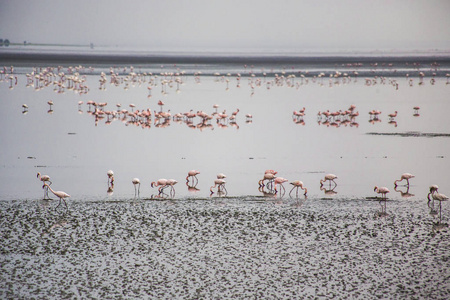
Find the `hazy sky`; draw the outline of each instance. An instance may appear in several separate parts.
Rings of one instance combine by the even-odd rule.
[[[57,43],[74,43],[102,45],[123,45],[153,49],[192,50],[199,49],[226,49],[311,50],[356,49],[360,50],[387,49],[450,49],[450,0],[384,0],[374,1],[352,0],[320,0],[316,1],[292,0],[236,0],[226,1],[200,0],[178,1],[134,1],[86,0],[68,1],[46,0],[33,1],[23,0],[0,0],[0,38],[7,38],[12,42]]]

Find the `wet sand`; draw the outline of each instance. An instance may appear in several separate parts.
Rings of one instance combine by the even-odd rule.
[[[355,298],[421,298],[446,299],[450,292],[447,282],[449,263],[447,229],[437,225],[421,201],[387,201],[385,213],[378,201],[356,200],[264,200],[227,198],[208,201],[195,200],[183,201],[145,201],[99,202],[72,201],[68,212],[52,210],[55,205],[33,200],[1,202],[2,265],[0,294],[5,298],[29,297],[46,298],[117,298],[245,298],[249,297],[282,298],[350,297]]]

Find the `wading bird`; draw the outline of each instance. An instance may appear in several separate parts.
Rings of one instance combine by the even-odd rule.
[[[212,196],[213,192],[213,188],[216,188],[217,185],[217,193],[221,192],[221,189],[225,190],[226,194],[227,192],[225,185],[226,181],[222,179],[216,179],[214,182],[214,186],[211,186],[210,191]]]
[[[285,193],[285,187],[284,189],[283,183],[288,181],[287,179],[280,177],[276,177],[274,180],[274,185],[275,195],[278,191],[277,190],[277,185],[281,185],[280,186],[283,190]]]
[[[108,179],[108,185],[113,185],[114,183],[114,172],[111,170],[110,169],[107,173]]]
[[[415,176],[409,173],[404,173],[401,175],[401,179],[397,180],[395,180],[394,185],[397,186],[397,182],[399,182],[405,180],[407,181],[407,184],[405,185],[409,186],[409,179],[414,178]]]
[[[265,173],[263,179],[259,180],[258,185],[259,183],[259,187],[264,187],[265,184],[264,183],[265,180],[269,180],[268,181],[267,185],[271,184],[276,177],[275,174],[271,173]]]
[[[178,183],[176,180],[172,179],[168,179],[166,183],[166,185],[171,187],[171,190],[170,193],[173,198],[175,196],[175,192],[174,185]],[[173,192],[173,196],[172,194]]]
[[[438,192],[438,187],[437,185],[433,185],[431,186],[430,187],[430,191],[427,196],[428,200],[428,205],[430,208],[430,203],[431,201],[430,196],[432,197],[433,203],[433,207],[434,205],[434,200],[440,201],[439,202],[439,216],[441,221],[441,205],[443,201],[446,201],[450,198],[445,195]]]
[[[194,178],[198,184],[198,179],[196,175],[200,174],[200,172],[195,170],[190,170],[192,171],[189,171],[187,176],[186,178],[186,182],[189,183],[189,178],[192,177],[193,177],[193,185],[194,183]]]
[[[322,187],[324,182],[326,181],[330,181],[329,182],[331,188],[331,182],[333,182],[337,187],[337,183],[333,180],[339,178],[336,175],[332,174],[326,174],[323,180],[320,180],[320,186]]]
[[[152,182],[151,185],[152,189],[154,187],[158,187],[159,185],[159,193],[161,193],[163,189],[167,187],[167,181],[169,180],[162,178],[155,182]]]
[[[289,183],[292,185],[293,185],[293,187],[290,192],[289,195],[291,195],[291,193],[296,187],[296,194],[298,197],[298,189],[300,188],[305,191],[304,194],[306,197],[307,193],[307,188],[303,187],[303,182],[299,180],[297,180]]]
[[[41,175],[38,171],[37,176],[37,178],[45,184],[43,186],[44,190],[44,200],[49,199],[50,199],[48,195],[48,190],[47,186],[51,185],[53,183],[50,181],[50,177],[47,175]],[[50,184],[46,184],[47,182]]]
[[[386,194],[390,192],[388,188],[386,187],[381,187],[375,186],[373,190],[379,194],[381,194],[382,200],[386,200]]]
[[[138,197],[139,197],[140,193],[140,180],[138,178],[134,178],[133,180],[132,178],[132,182],[134,186],[135,190],[135,198],[137,193]]]
[[[68,209],[67,202],[66,204],[65,198],[69,198],[70,196],[70,195],[62,191],[56,191],[52,190],[52,188],[44,182],[44,184],[43,189],[46,185],[48,189],[56,196],[60,199],[58,206],[54,209],[56,209],[60,206],[61,202],[61,200],[65,202],[64,203],[66,207],[66,209]]]

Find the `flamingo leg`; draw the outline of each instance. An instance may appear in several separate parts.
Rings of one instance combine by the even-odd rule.
[[[295,185],[290,191],[289,196],[290,196],[295,187]],[[297,192],[298,192],[298,191],[297,190]]]
[[[55,209],[55,210],[60,206],[62,198],[58,199],[60,200],[58,205]]]
[[[226,194],[228,194],[227,188],[226,188],[224,184],[223,189],[224,189]]]

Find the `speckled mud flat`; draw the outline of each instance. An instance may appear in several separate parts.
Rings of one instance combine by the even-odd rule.
[[[298,200],[289,198],[278,200],[250,197],[165,201],[102,201],[76,200],[69,203],[69,210],[54,210],[57,204],[40,200],[0,201],[0,299],[43,298],[110,298],[197,299],[264,298],[268,299],[291,298],[369,298],[448,299],[450,295],[449,277],[450,261],[448,230],[448,207],[443,205],[441,224],[430,212],[425,200],[387,200],[385,211],[378,201],[363,199],[344,199],[324,200],[311,198]]]

